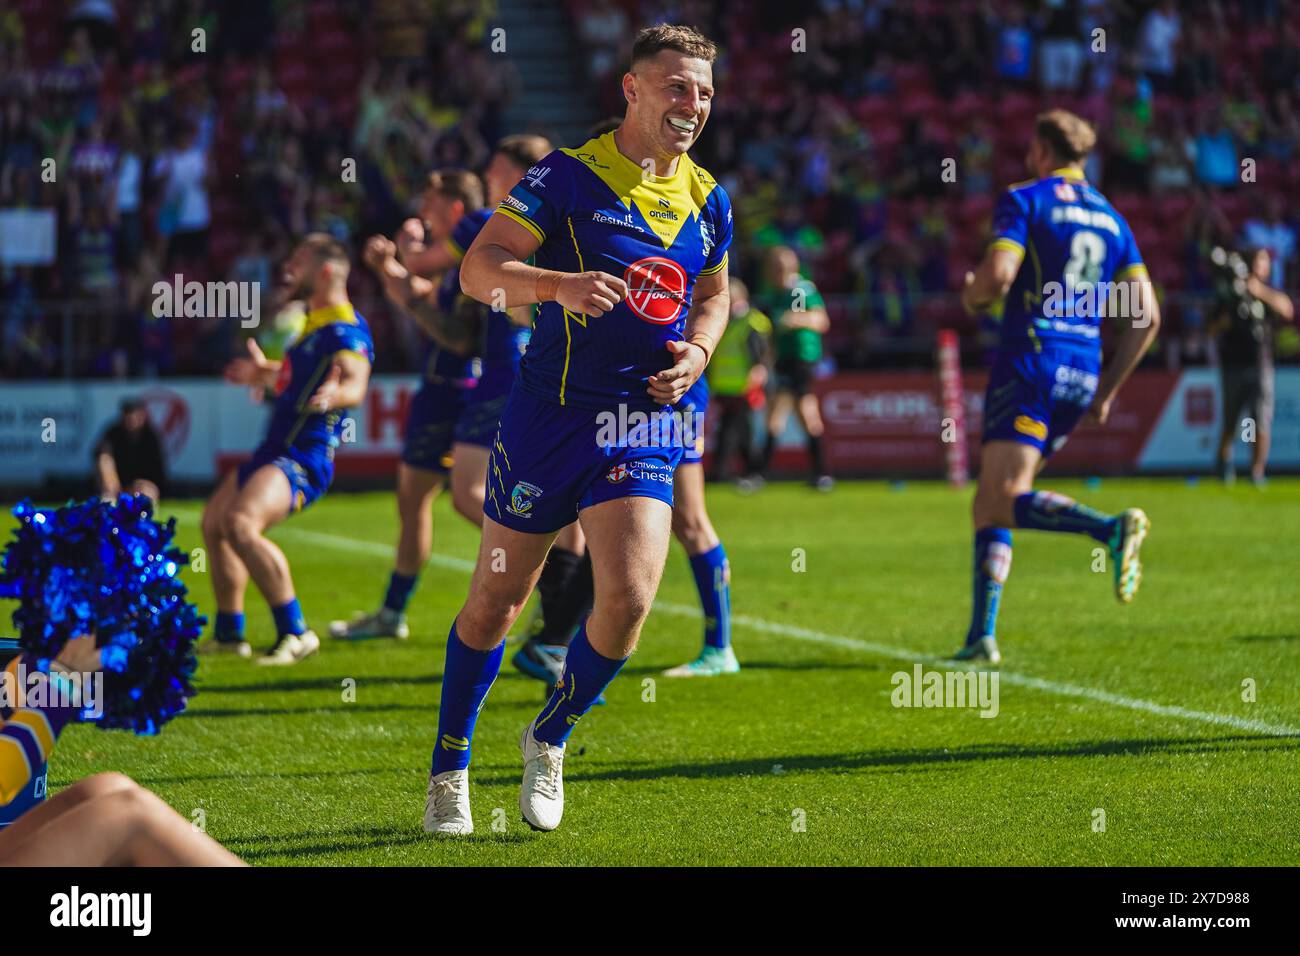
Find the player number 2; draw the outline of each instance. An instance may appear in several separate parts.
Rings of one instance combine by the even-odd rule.
[[[1070,258],[1065,267],[1064,274],[1076,287],[1089,286],[1098,281],[1106,251],[1105,241],[1097,233],[1086,230],[1080,230],[1073,235],[1070,248]]]

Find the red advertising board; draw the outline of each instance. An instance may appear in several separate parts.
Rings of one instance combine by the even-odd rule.
[[[836,474],[944,474],[946,449],[941,437],[944,414],[938,377],[929,371],[838,373],[819,382],[816,387],[826,425],[825,449]],[[1077,473],[1109,473],[1135,470],[1145,443],[1176,386],[1178,372],[1144,371],[1135,374],[1113,405],[1109,422],[1103,427],[1083,423],[1075,432],[1066,446],[1053,457],[1052,469]],[[986,372],[966,372],[963,377],[965,413],[972,463],[977,463]]]

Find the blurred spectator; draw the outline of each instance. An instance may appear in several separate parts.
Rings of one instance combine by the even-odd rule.
[[[161,204],[158,229],[167,240],[164,268],[170,270],[179,262],[192,263],[206,258],[211,220],[208,192],[209,173],[207,155],[198,142],[198,128],[192,120],[184,120],[178,125],[173,146],[156,159],[151,174],[161,182]]]
[[[570,56],[587,70],[586,89],[563,92],[577,122],[591,106],[622,113],[619,79],[635,28],[666,17],[695,23],[720,41],[716,103],[696,156],[732,193],[736,214],[733,271],[763,293],[762,250],[781,243],[799,249],[805,274],[827,292],[832,326],[825,345],[840,359],[880,361],[879,329],[904,329],[889,344],[927,363],[936,326],[963,321],[952,306],[963,262],[979,254],[992,196],[1023,174],[1024,124],[1047,105],[1072,105],[1098,122],[1104,143],[1087,171],[1138,224],[1156,282],[1170,282],[1170,340],[1203,341],[1204,263],[1157,226],[1207,202],[1228,221],[1228,239],[1242,235],[1245,215],[1277,231],[1262,210],[1219,192],[1240,184],[1242,156],[1260,161],[1252,193],[1289,197],[1300,143],[1300,20],[1292,3],[1219,0],[1195,8],[1162,0],[833,1],[799,5],[692,0],[559,0],[572,28],[563,51],[529,51],[528,56]],[[287,233],[320,227],[346,239],[392,230],[413,211],[412,185],[434,164],[482,165],[523,95],[538,96],[516,73],[519,36],[511,29],[510,57],[490,51],[491,26],[516,23],[521,7],[488,0],[167,0],[28,1],[0,12],[0,207],[49,208],[58,213],[58,263],[0,273],[7,374],[192,374],[205,372],[238,331],[220,323],[175,323],[150,315],[141,290],[182,264],[199,279],[260,273]],[[366,307],[384,370],[405,371],[416,361],[400,344],[409,324],[395,322],[381,296]],[[189,49],[195,25],[208,34],[205,55]],[[957,161],[955,185],[941,181],[940,163]],[[807,52],[791,50],[794,27],[806,30]],[[89,288],[115,289],[119,299],[87,298]],[[117,245],[110,265],[101,254],[106,233]],[[46,158],[57,163],[57,181],[41,179]],[[355,183],[339,175],[346,159],[355,161]],[[357,275],[357,302],[374,292]],[[65,341],[64,308],[75,328]]]
[[[1145,16],[1140,29],[1139,45],[1142,68],[1151,79],[1156,90],[1163,93],[1172,91],[1176,67],[1177,46],[1181,35],[1181,21],[1175,0],[1162,0]]]
[[[1221,276],[1218,292],[1218,328],[1221,332],[1219,351],[1222,381],[1222,425],[1218,453],[1219,465],[1225,484],[1235,479],[1231,448],[1244,429],[1251,443],[1251,477],[1256,486],[1264,483],[1270,444],[1274,402],[1273,324],[1275,319],[1290,323],[1295,319],[1294,307],[1289,296],[1267,283],[1272,267],[1268,250],[1259,248],[1247,252],[1243,258],[1219,249]],[[1250,421],[1241,418],[1244,413]]]
[[[1004,16],[995,26],[997,37],[996,54],[997,74],[1004,80],[1022,83],[1030,79],[1034,53],[1034,36],[1025,11],[1019,3],[1003,4]]]
[[[160,497],[164,482],[165,467],[161,441],[149,418],[143,403],[137,399],[128,398],[122,402],[119,419],[107,428],[95,446],[95,474],[99,494],[106,498],[114,498],[120,494],[143,494],[156,502]]]
[[[1240,173],[1238,147],[1231,131],[1223,120],[1220,110],[1198,115],[1198,132],[1195,138],[1196,173],[1198,181],[1204,184],[1225,187],[1237,186]]]
[[[1046,90],[1074,91],[1079,88],[1085,59],[1085,52],[1080,26],[1077,0],[1045,0],[1046,20],[1043,28],[1039,59],[1041,87]]]
[[[1242,234],[1242,242],[1247,248],[1266,249],[1270,255],[1270,272],[1262,279],[1275,288],[1283,288],[1297,251],[1297,238],[1295,229],[1283,219],[1283,203],[1279,196],[1271,195],[1261,199],[1262,211],[1245,223]]]

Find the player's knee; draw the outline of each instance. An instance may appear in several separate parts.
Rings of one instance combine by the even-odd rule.
[[[225,518],[223,533],[232,543],[237,548],[252,544],[260,535],[262,530],[261,523],[253,516],[243,511],[234,511]]]
[[[471,522],[476,522],[481,520],[485,487],[481,485],[473,485],[453,489],[453,506],[457,513]]]
[[[474,650],[487,651],[496,646],[522,609],[523,602],[496,603],[477,600],[471,596],[459,613],[456,620],[457,635],[464,644]]]
[[[211,543],[220,539],[224,536],[225,516],[209,505],[204,511],[201,520],[201,532],[206,542]]]
[[[613,594],[598,596],[595,603],[594,613],[598,613],[608,624],[622,633],[631,633],[636,632],[649,613],[653,599],[653,594],[634,587]]]
[[[674,509],[672,521],[672,532],[687,550],[689,554],[696,554],[709,549],[714,532],[706,514],[698,510],[680,511]]]
[[[1005,484],[996,483],[990,486],[981,485],[972,501],[972,517],[975,528],[999,526],[1008,526],[1013,523],[1014,509],[1014,495]]]
[[[69,788],[69,792],[81,801],[99,799],[122,790],[133,788],[138,786],[132,779],[123,774],[116,772],[102,772],[84,778]]]

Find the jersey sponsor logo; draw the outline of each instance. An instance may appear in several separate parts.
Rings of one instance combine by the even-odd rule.
[[[713,226],[702,218],[700,221],[700,231],[703,248],[703,252],[705,259],[707,259],[716,243]]]
[[[515,484],[511,494],[511,500],[508,510],[519,517],[531,517],[530,513],[533,506],[533,499],[540,497],[543,492],[539,487],[528,482],[520,481]]]
[[[535,217],[542,204],[540,198],[517,185],[502,201],[501,206],[509,208],[526,216],[531,219]]]
[[[583,162],[595,168],[604,169],[610,169],[609,165],[600,163],[594,153],[586,152],[579,152],[576,157]]]
[[[544,188],[544,180],[551,170],[549,166],[531,166],[527,172],[523,179],[531,186],[536,189],[540,189]]]
[[[643,233],[647,231],[644,228],[635,223],[631,212],[621,219],[598,211],[594,211],[592,215],[592,221],[599,224],[627,228]]]
[[[641,460],[628,463],[619,463],[613,466],[607,474],[607,481],[613,484],[619,484],[630,478],[641,481],[646,481],[664,484],[672,484],[674,480],[674,469],[664,464],[652,461]]]
[[[1078,197],[1077,193],[1071,184],[1063,182],[1059,182],[1054,185],[1054,191],[1057,199],[1063,202],[1078,202]]]
[[[623,277],[628,289],[627,304],[638,317],[650,323],[667,325],[676,321],[683,305],[686,285],[685,271],[679,264],[665,257],[653,256],[638,260],[627,267]]]
[[[659,198],[657,203],[663,208],[662,210],[652,209],[647,212],[650,217],[666,221],[677,222],[680,218],[672,209],[672,205],[667,199]]]
[[[1016,431],[1039,440],[1045,440],[1047,436],[1047,425],[1023,414],[1016,417],[1013,424]]]

